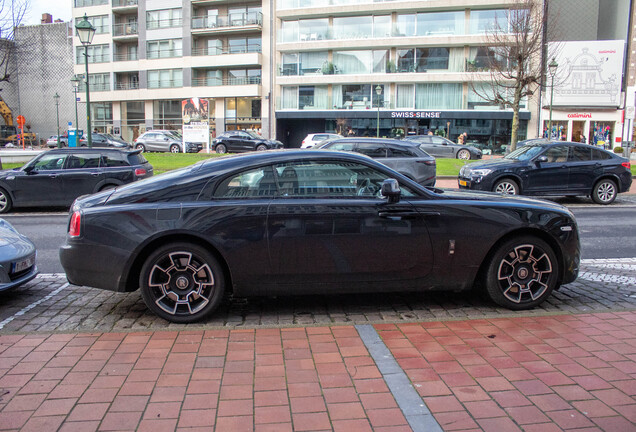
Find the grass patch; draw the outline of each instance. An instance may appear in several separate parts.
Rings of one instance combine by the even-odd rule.
[[[200,161],[214,157],[222,156],[215,153],[206,154],[208,153],[189,153],[183,154],[161,153],[144,153],[144,156],[153,167],[155,175],[194,164]]]

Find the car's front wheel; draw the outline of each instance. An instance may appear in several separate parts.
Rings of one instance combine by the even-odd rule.
[[[8,192],[1,188],[0,189],[0,214],[2,213],[6,213],[10,211],[12,207],[12,200]]]
[[[261,144],[256,147],[256,151],[266,151],[268,149],[266,145],[262,144]]]
[[[485,286],[488,296],[499,305],[514,310],[523,310],[535,307],[544,301],[551,293],[557,284],[559,271],[557,259],[551,247],[541,239],[530,236],[523,236],[518,238],[510,239],[499,247],[492,256],[485,274]]]
[[[219,154],[222,154],[227,153],[227,148],[225,144],[220,143],[215,146],[215,152]]]
[[[519,195],[519,186],[516,181],[509,179],[502,179],[495,184],[492,191],[496,192],[509,195]]]
[[[142,267],[139,281],[143,300],[149,309],[159,316],[169,321],[177,323],[189,323],[197,321],[209,314],[216,309],[222,300],[225,287],[223,270],[221,266],[212,254],[202,247],[194,244],[186,243],[171,243],[160,247],[148,257]]]
[[[173,153],[179,153],[180,151],[180,149],[178,145],[171,145],[170,148],[170,152]]]
[[[598,204],[607,205],[612,203],[616,199],[618,191],[617,190],[617,186],[615,182],[609,179],[603,179],[596,183],[594,187],[591,195],[594,202]]]
[[[457,159],[465,160],[469,160],[471,157],[469,150],[463,149],[462,149],[458,151],[457,155]]]

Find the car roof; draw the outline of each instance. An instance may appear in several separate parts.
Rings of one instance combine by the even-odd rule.
[[[116,148],[108,147],[94,147],[90,148],[84,147],[66,147],[64,148],[55,148],[48,150],[42,153],[84,153],[105,152],[110,152],[129,153],[129,154],[142,152],[139,150],[128,150]]]
[[[419,146],[419,143],[412,142],[404,140],[400,140],[387,138],[363,137],[347,137],[345,138],[340,138],[329,140],[326,144],[331,144],[335,142],[359,142],[374,143],[391,144],[405,146]]]

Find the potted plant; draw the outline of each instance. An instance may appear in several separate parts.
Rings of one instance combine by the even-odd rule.
[[[322,67],[322,74],[327,75],[331,75],[335,73],[335,67],[333,63],[328,61],[324,63]]]
[[[397,67],[395,62],[391,60],[388,60],[386,63],[386,72],[389,73],[394,73],[397,71]]]

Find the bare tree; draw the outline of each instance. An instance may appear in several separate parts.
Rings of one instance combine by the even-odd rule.
[[[28,0],[0,0],[0,82],[9,82],[13,71],[11,67],[12,63],[12,58],[15,52],[15,47],[14,40],[16,27],[22,24],[26,12],[28,8]]]
[[[480,98],[489,103],[513,109],[510,148],[512,152],[516,147],[518,134],[520,106],[524,98],[530,98],[541,89],[544,75],[543,57],[544,41],[549,32],[547,15],[542,0],[518,0],[506,11],[505,16],[498,17],[486,32],[485,37],[487,46],[478,48],[478,55],[475,60],[468,62],[468,71],[489,71],[488,79],[480,80],[469,80],[471,88]],[[548,40],[554,40],[551,36]]]

